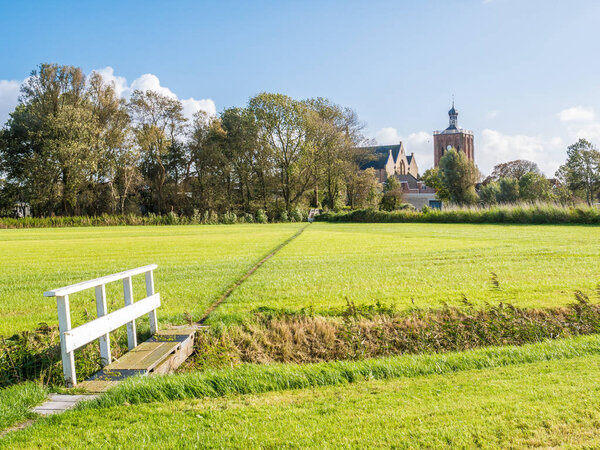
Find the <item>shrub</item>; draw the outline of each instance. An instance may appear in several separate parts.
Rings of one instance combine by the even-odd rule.
[[[226,224],[235,224],[237,220],[237,215],[233,212],[227,211],[223,216],[221,222],[221,223]]]
[[[264,224],[268,222],[268,217],[264,210],[260,209],[259,209],[256,214],[256,222],[259,223]]]

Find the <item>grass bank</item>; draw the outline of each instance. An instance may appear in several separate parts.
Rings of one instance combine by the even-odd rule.
[[[438,353],[467,350],[487,346],[528,344],[548,339],[557,339],[600,332],[600,304],[593,304],[580,292],[576,292],[577,301],[565,307],[536,309],[518,308],[508,304],[478,306],[464,305],[460,308],[447,306],[440,309],[414,309],[407,311],[396,311],[391,306],[382,304],[360,305],[350,304],[344,309],[331,308],[329,317],[314,315],[311,310],[286,311],[261,308],[241,323],[219,328],[212,328],[198,334],[196,341],[197,351],[186,363],[190,370],[243,363],[308,363],[338,360],[352,360],[406,354]]]
[[[600,335],[549,341],[517,347],[512,346],[494,347],[456,353],[411,355],[358,361],[345,361],[298,365],[293,364],[243,365],[232,369],[210,370],[174,375],[143,378],[130,378],[114,388],[98,399],[82,404],[81,408],[101,408],[119,405],[180,400],[193,398],[218,397],[234,394],[254,394],[274,391],[342,385],[364,380],[380,380],[413,377],[436,374],[447,374],[467,370],[493,368],[551,360],[560,360],[600,354]]]
[[[109,408],[78,410],[40,421],[28,429],[13,433],[0,440],[0,448],[106,448],[107,441],[113,447],[164,448],[391,448],[487,448],[572,447],[597,448],[600,444],[600,394],[598,384],[600,356],[595,354],[564,359],[533,361],[527,364],[459,371],[440,376],[433,372],[423,376],[382,380],[357,381],[351,384],[208,399],[190,399],[160,403],[113,406]]]

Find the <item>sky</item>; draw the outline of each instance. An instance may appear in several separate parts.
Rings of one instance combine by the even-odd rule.
[[[187,116],[200,109],[213,114],[231,106],[244,106],[249,98],[263,91],[284,93],[298,99],[322,96],[354,109],[365,124],[365,134],[381,144],[395,144],[402,140],[408,153],[414,152],[421,172],[433,165],[432,131],[448,127],[448,112],[454,95],[460,126],[475,132],[475,162],[486,175],[496,163],[517,159],[534,160],[549,177],[566,158],[566,147],[583,137],[600,146],[600,61],[597,48],[600,41],[600,2],[580,0],[493,0],[335,1],[331,0],[175,1],[12,1],[0,0],[0,124],[5,122],[18,101],[20,83],[43,61],[81,67],[86,74],[97,71],[114,83],[125,99],[135,89],[152,89],[181,99]]]

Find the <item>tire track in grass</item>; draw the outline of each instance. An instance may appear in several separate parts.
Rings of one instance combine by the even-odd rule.
[[[222,304],[237,288],[268,260],[278,253],[279,251],[296,238],[302,234],[302,232],[311,224],[308,223],[294,234],[279,244],[268,254],[258,262],[231,286],[214,302],[209,306],[202,316],[196,323],[201,325],[204,324],[212,312]]]

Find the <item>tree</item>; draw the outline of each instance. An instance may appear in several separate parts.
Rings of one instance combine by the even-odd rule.
[[[522,176],[518,182],[519,184],[519,195],[521,200],[532,202],[539,201],[543,202],[552,200],[554,199],[554,195],[552,191],[552,186],[548,179],[539,173],[529,172]]]
[[[598,189],[600,186],[600,153],[591,143],[584,139],[581,139],[567,148],[567,162],[559,168],[555,175],[574,193],[582,193],[588,205],[592,204],[596,197]]]
[[[503,177],[498,181],[499,188],[499,192],[497,196],[497,200],[501,203],[516,203],[519,199],[519,181],[514,178],[507,178]]]
[[[403,201],[403,192],[401,184],[395,176],[389,176],[384,183],[383,195],[381,199],[381,209],[387,211],[392,211],[399,208]]]
[[[530,173],[541,174],[540,170],[536,163],[526,160],[514,160],[508,162],[499,164],[495,166],[491,174],[486,181],[497,181],[502,178],[513,178],[518,180],[526,174]]]
[[[493,205],[497,204],[501,195],[501,191],[499,183],[495,181],[493,181],[481,187],[479,193],[480,201],[485,205]]]
[[[459,205],[468,205],[477,202],[477,194],[475,190],[475,185],[479,176],[479,173],[473,162],[468,159],[464,152],[460,152],[450,148],[439,161],[439,182],[444,189],[448,196],[448,200]]]
[[[2,135],[2,158],[9,182],[20,186],[36,214],[54,214],[57,208],[64,214],[80,214],[80,195],[97,170],[98,154],[90,151],[98,132],[97,125],[86,90],[86,81],[81,69],[70,66],[60,66],[53,64],[41,64],[22,85],[20,103],[12,114]]]
[[[450,194],[444,185],[442,181],[440,172],[439,167],[434,167],[436,168],[427,169],[421,177],[421,179],[425,184],[427,186],[432,188],[436,190],[436,195],[440,200],[445,201],[450,201]]]
[[[364,139],[361,132],[364,127],[353,110],[339,106],[324,98],[317,98],[304,101],[307,107],[307,141],[314,181],[314,190],[315,206],[317,206],[319,197],[318,192],[320,183],[324,184],[325,194],[325,203],[329,208],[334,209],[341,203],[346,200],[343,196],[348,177],[358,169],[357,161],[361,152],[359,148]]]
[[[174,161],[180,160],[182,147],[178,141],[184,134],[184,127],[186,120],[183,116],[183,108],[181,103],[178,99],[165,96],[153,91],[143,91],[135,90],[128,105],[134,125],[136,143],[140,151],[142,159],[142,172],[151,190],[154,204],[153,209],[159,213],[167,212],[165,187],[170,175],[177,175],[177,166],[173,167],[169,164]],[[177,181],[177,176],[172,177]]]
[[[257,121],[259,129],[259,138],[272,156],[279,183],[279,192],[283,198],[285,210],[289,212],[293,206],[313,183],[313,175],[307,160],[306,124],[307,112],[304,104],[289,97],[281,94],[262,93],[251,99],[249,105]]]
[[[381,194],[379,184],[376,177],[375,171],[372,167],[365,170],[356,170],[347,174],[346,181],[346,186],[349,204],[351,208],[376,208],[380,203]]]

